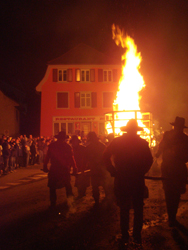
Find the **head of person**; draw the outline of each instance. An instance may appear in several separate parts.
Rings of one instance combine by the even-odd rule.
[[[97,135],[94,131],[90,131],[87,135],[87,142],[89,142],[89,143],[98,141],[98,139]]]
[[[66,132],[64,131],[60,131],[57,136],[56,134],[54,137],[58,139],[57,140],[61,141],[65,141],[66,137],[67,139]]]
[[[144,129],[141,127],[139,127],[137,122],[136,119],[130,119],[127,123],[127,125],[122,127],[121,126],[121,131],[126,132],[129,134],[137,134],[138,131],[142,131]]]
[[[186,125],[185,127],[185,119],[182,117],[178,117],[178,115],[175,119],[175,121],[170,123],[173,127],[175,131],[183,131],[184,128],[188,128]]]
[[[77,135],[72,135],[71,139],[70,140],[70,144],[74,147],[78,146],[81,142],[78,137]]]

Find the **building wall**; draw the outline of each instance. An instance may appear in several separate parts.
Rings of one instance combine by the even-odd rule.
[[[5,95],[4,95],[2,91],[0,91],[0,136],[1,136],[4,134],[11,136],[16,136],[18,135],[20,131],[19,132],[20,125],[19,120],[19,111],[14,107],[19,105],[17,103]]]
[[[44,136],[48,136],[53,135],[57,133],[57,131],[54,131],[54,123],[73,123],[73,127],[74,133],[78,130],[82,131],[84,128],[85,132],[89,129],[99,134],[100,128],[104,122],[104,113],[112,111],[112,106],[107,108],[103,108],[103,92],[113,92],[113,101],[115,98],[118,86],[118,80],[109,82],[98,82],[98,69],[106,69],[110,70],[117,69],[119,76],[120,76],[121,69],[115,65],[100,65],[95,67],[86,65],[65,65],[58,66],[60,65],[49,65],[45,76],[42,81],[41,88],[41,119],[40,134]],[[75,93],[83,91],[94,92],[97,96],[97,106],[90,108],[75,108]],[[72,70],[72,82],[53,82],[53,69],[59,68],[59,67],[68,69],[71,68]],[[85,82],[81,83],[76,81],[76,70],[77,68],[95,69],[95,82]],[[57,108],[57,92],[68,92],[68,108]],[[66,127],[66,131],[68,134],[68,127]],[[63,129],[60,126],[59,130]]]

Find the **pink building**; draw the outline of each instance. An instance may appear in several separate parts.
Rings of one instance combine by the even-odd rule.
[[[41,93],[41,112],[40,135],[47,136],[55,135],[60,131],[65,130],[67,134],[72,135],[72,134],[83,133],[86,135],[89,131],[94,131],[99,135],[105,135],[104,113],[112,111],[113,102],[116,96],[121,70],[121,61],[107,56],[100,52],[84,44],[80,44],[61,56],[49,62],[47,68],[45,75],[41,82],[37,85],[36,90]]]

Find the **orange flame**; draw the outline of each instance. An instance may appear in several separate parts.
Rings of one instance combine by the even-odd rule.
[[[144,80],[142,76],[139,71],[140,65],[142,58],[141,59],[141,54],[137,52],[137,47],[134,43],[134,41],[131,37],[127,36],[125,37],[123,33],[117,26],[116,29],[114,24],[112,27],[113,38],[115,41],[117,45],[121,45],[122,47],[127,49],[125,53],[122,57],[123,62],[122,71],[122,75],[119,81],[118,91],[117,94],[116,99],[114,102],[114,106],[120,110],[140,110],[139,103],[141,97],[139,96],[139,92],[145,87]]]
[[[139,71],[142,58],[140,53],[137,52],[137,47],[134,42],[132,38],[124,35],[123,31],[120,30],[118,26],[116,28],[113,23],[112,30],[112,37],[117,45],[121,45],[125,49],[125,53],[122,56],[123,65],[122,66],[122,72],[121,77],[119,81],[118,90],[113,105],[113,111],[122,111],[120,112],[114,112],[114,117],[111,116],[106,124],[107,134],[115,132],[116,135],[121,134],[120,128],[126,125],[129,119],[133,118],[137,119],[138,125],[144,128],[145,135],[142,137],[146,138],[145,134],[151,134],[148,128],[143,124],[142,119],[142,113],[138,111],[140,111],[139,102],[141,98],[139,93],[145,86],[144,80],[142,76]]]

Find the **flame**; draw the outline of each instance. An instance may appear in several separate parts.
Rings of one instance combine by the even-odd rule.
[[[113,34],[113,38],[118,46],[120,43],[122,47],[127,49],[123,56],[122,57],[123,64],[122,69],[122,74],[119,83],[117,95],[113,105],[117,106],[118,104],[118,110],[140,110],[139,104],[140,98],[139,93],[145,86],[144,80],[142,76],[139,71],[140,65],[142,58],[141,59],[141,54],[137,52],[137,47],[134,42],[132,38],[128,36],[124,37],[124,35],[119,28],[120,27],[115,28],[113,24],[112,30]]]
[[[142,60],[141,53],[137,53],[137,47],[134,42],[134,41],[130,36],[124,35],[123,31],[121,31],[119,27],[113,24],[112,29],[112,37],[117,45],[125,48],[125,52],[122,56],[122,70],[121,75],[118,86],[118,90],[113,105],[113,111],[123,111],[121,112],[114,113],[114,122],[115,134],[120,134],[120,127],[125,126],[129,119],[133,118],[137,120],[139,126],[143,127],[145,132],[149,134],[149,131],[142,122],[142,112],[136,112],[141,110],[139,104],[141,97],[139,94],[141,90],[145,87],[145,83],[143,77],[139,71],[140,67],[140,64]],[[112,125],[112,121],[106,124],[106,128],[109,133],[113,133]]]

